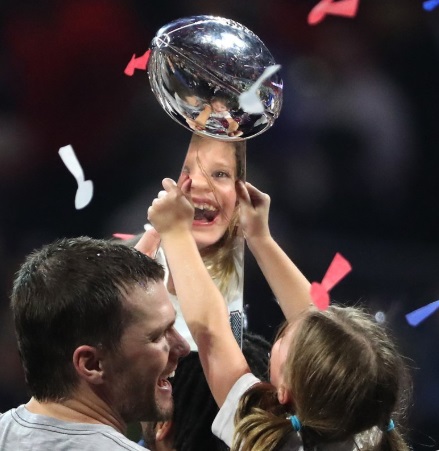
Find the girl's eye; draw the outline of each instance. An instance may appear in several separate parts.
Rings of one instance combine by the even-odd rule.
[[[216,171],[213,173],[213,177],[220,178],[226,178],[230,177],[229,173],[228,173],[224,171]]]

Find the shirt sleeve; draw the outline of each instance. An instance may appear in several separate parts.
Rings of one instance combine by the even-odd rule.
[[[235,414],[241,396],[251,387],[257,383],[262,382],[251,373],[247,373],[239,378],[229,392],[225,401],[218,413],[212,425],[212,433],[222,440],[227,446],[231,447],[231,445],[235,428],[234,421]]]

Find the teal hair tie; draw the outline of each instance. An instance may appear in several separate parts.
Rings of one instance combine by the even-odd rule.
[[[394,422],[391,418],[390,420],[387,428],[387,432],[391,432],[390,431],[394,430],[395,426]]]
[[[302,426],[301,422],[300,421],[296,415],[292,415],[291,417],[290,415],[290,421],[295,431],[298,432],[301,430]]]

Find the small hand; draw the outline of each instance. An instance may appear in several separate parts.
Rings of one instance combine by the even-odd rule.
[[[196,130],[200,130],[200,131],[205,129],[205,126],[192,119],[188,118],[186,118],[186,121],[191,129]]]
[[[194,213],[194,208],[188,199],[190,191],[191,179],[187,176],[180,179],[180,187],[171,179],[165,178],[162,183],[164,190],[159,192],[157,197],[152,203],[148,210],[148,219],[161,236],[169,232],[180,230],[191,230]]]
[[[240,224],[245,238],[248,241],[255,238],[270,236],[268,221],[270,202],[271,200],[268,194],[266,194],[260,191],[248,182],[237,181],[236,186],[236,190],[239,201],[239,208]]]
[[[152,227],[145,231],[145,232],[135,246],[135,248],[144,254],[152,258],[155,258],[158,249],[160,245],[160,234]]]

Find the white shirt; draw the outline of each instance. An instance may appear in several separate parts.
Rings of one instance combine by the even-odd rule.
[[[227,292],[224,296],[228,307],[229,313],[236,312],[240,312],[242,319],[244,319],[243,304],[243,255],[238,255],[244,253],[239,250],[245,248],[238,243],[236,247],[237,250],[234,255],[234,261],[237,273],[239,274],[239,277],[234,277],[232,281],[229,284]],[[191,351],[198,351],[198,348],[194,340],[184,319],[177,296],[168,292],[171,301],[176,311],[176,316],[175,327],[181,336],[186,339],[190,346]],[[154,259],[163,266],[165,271],[164,283],[167,287],[170,272],[163,249],[160,246]],[[145,224],[145,230],[148,230],[153,227],[149,224]],[[244,240],[241,238],[236,236],[235,240]]]

